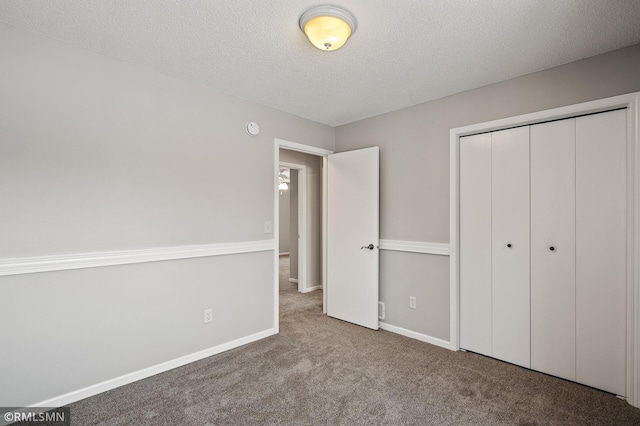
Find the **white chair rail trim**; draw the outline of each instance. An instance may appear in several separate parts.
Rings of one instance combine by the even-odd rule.
[[[101,252],[81,253],[58,255],[48,255],[32,257],[10,258],[0,258],[0,276],[14,275],[45,272],[140,263],[225,255],[246,253],[275,250],[274,240],[259,240],[254,241],[222,243],[199,245],[177,246],[156,248]]]
[[[379,247],[381,250],[398,251],[418,253],[449,256],[449,244],[425,242],[413,241],[387,240],[381,239],[379,242]]]

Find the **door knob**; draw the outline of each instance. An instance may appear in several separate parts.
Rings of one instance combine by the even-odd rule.
[[[508,246],[506,247],[511,248],[512,246],[512,244],[510,243],[506,245]]]
[[[551,251],[555,251],[555,247],[553,246],[552,246],[548,249]]]
[[[374,245],[372,244],[370,244],[366,246],[362,246],[361,249],[367,249],[372,250],[374,249]]]

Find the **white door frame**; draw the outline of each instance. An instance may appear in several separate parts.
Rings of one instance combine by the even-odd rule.
[[[322,164],[322,239],[322,275],[323,297],[323,313],[326,313],[326,296],[328,291],[326,277],[327,217],[327,156],[334,153],[333,151],[276,138],[274,138],[273,186],[274,202],[274,225],[273,229],[276,249],[274,249],[274,275],[273,279],[274,289],[274,320],[273,322],[274,334],[279,333],[279,255],[277,247],[279,246],[279,203],[278,181],[280,164],[279,155],[280,148],[284,149],[301,152],[318,156],[323,157]]]
[[[627,225],[628,234],[627,239],[627,400],[632,406],[640,407],[640,139],[640,92],[638,92],[574,105],[456,128],[450,129],[450,349],[459,351],[459,188],[459,152],[460,138],[464,136],[561,119],[622,108],[627,108]]]
[[[288,162],[280,161],[279,168],[285,167],[298,172],[298,186],[297,209],[298,213],[297,218],[298,222],[296,243],[298,248],[298,274],[297,283],[299,292],[305,292],[308,285],[308,278],[307,273],[308,269],[307,246],[309,240],[308,236],[307,209],[307,190],[306,186],[307,172],[307,166]],[[278,243],[279,241],[279,232],[278,234]]]

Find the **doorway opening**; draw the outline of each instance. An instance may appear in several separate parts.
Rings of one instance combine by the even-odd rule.
[[[280,298],[280,290],[295,289],[295,293],[309,293],[326,289],[326,162],[326,157],[331,151],[279,139],[275,139],[274,144],[275,157],[274,166],[274,205],[275,209],[274,234],[276,245],[274,264],[274,330],[279,332]],[[326,314],[326,291],[322,291],[322,310]],[[289,229],[281,229],[284,225]]]

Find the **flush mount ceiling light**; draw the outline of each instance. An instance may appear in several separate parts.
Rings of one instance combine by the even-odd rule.
[[[279,182],[278,191],[279,189],[281,195],[284,193],[281,191],[285,191],[289,189],[290,177],[290,169],[280,169],[279,176]]]
[[[355,32],[357,24],[355,17],[349,11],[333,6],[328,6],[325,5],[312,8],[303,13],[300,18],[299,23],[300,28],[307,36],[312,44],[319,49],[327,51],[336,50],[343,46],[349,37]]]

